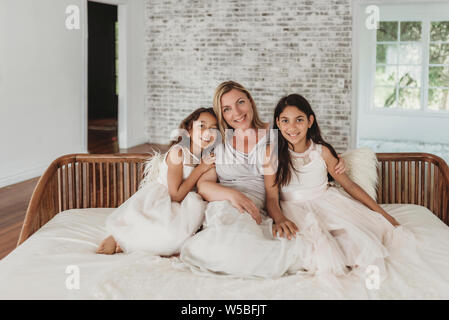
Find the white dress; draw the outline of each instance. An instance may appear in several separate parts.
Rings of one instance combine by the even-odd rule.
[[[171,255],[179,252],[180,248],[186,239],[192,236],[200,227],[204,218],[204,213],[207,203],[195,192],[189,192],[181,202],[172,202],[167,187],[167,168],[166,157],[170,150],[164,155],[159,167],[159,173],[155,180],[145,184],[131,197],[113,212],[106,221],[106,229],[118,243],[124,252],[144,251],[157,255]],[[187,148],[175,144],[172,148],[182,148],[184,160],[183,171],[183,179],[187,178],[193,170],[193,166],[187,165],[190,161],[190,156],[194,157]]]
[[[395,227],[381,215],[332,187],[328,186],[327,166],[322,156],[322,146],[312,143],[304,153],[297,153],[291,150],[292,162],[297,171],[293,171],[290,183],[280,189],[280,205],[285,216],[296,224],[300,231],[300,235],[307,248],[300,257],[302,266],[312,274],[329,274],[337,276],[346,275],[351,269],[346,266],[357,267],[352,269],[364,274],[368,268],[375,268],[379,274],[380,278],[384,279],[388,276],[385,261],[396,250],[415,250],[415,240],[412,233],[402,226]]]
[[[248,154],[235,150],[231,144],[230,139],[225,139],[226,143],[218,145],[215,149],[216,161],[216,171],[221,185],[238,190],[254,201],[262,214],[262,222],[259,226],[247,212],[241,213],[227,200],[209,202],[205,214],[203,230],[187,240],[181,250],[180,259],[194,271],[206,274],[216,274],[241,277],[277,278],[288,272],[291,267],[300,268],[294,265],[301,250],[302,241],[284,239],[272,236],[272,220],[263,210],[265,198],[265,191],[262,165],[266,149],[267,135],[265,135]]]

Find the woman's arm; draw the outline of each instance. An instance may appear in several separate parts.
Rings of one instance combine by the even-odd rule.
[[[196,167],[194,169],[188,177],[187,179],[183,180],[183,153],[182,149],[178,148],[173,148],[169,153],[166,160],[168,168],[167,177],[168,189],[171,200],[177,202],[181,202],[190,191],[192,190],[199,179],[205,172],[214,166],[214,164],[207,164],[203,161]]]
[[[327,166],[328,171],[335,180],[355,199],[359,201],[365,205],[370,209],[377,212],[383,216],[394,226],[398,226],[399,224],[393,217],[386,212],[383,208],[378,205],[376,201],[369,196],[362,188],[350,179],[345,173],[337,174],[335,171],[335,166],[338,161],[331,153],[328,147],[322,146],[322,154]]]
[[[261,216],[259,210],[252,200],[247,197],[242,193],[238,191],[228,187],[223,186],[217,183],[217,178],[216,169],[212,167],[212,169],[203,174],[199,180],[197,184],[198,192],[205,200],[209,201],[219,201],[226,200],[230,201],[233,206],[238,209],[240,213],[248,212],[255,220],[259,225],[261,222]]]

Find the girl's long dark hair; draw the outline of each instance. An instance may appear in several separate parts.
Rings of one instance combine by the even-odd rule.
[[[288,185],[291,179],[291,169],[296,170],[293,165],[289,149],[289,143],[282,135],[277,125],[277,121],[284,110],[287,106],[291,106],[296,107],[306,115],[308,120],[312,114],[315,120],[307,132],[306,138],[311,140],[316,144],[320,144],[326,146],[331,152],[336,159],[338,159],[338,155],[334,149],[330,144],[323,140],[316,116],[309,103],[304,97],[298,94],[291,94],[281,98],[277,104],[274,113],[273,129],[278,129],[278,165],[276,174],[275,185],[282,186]],[[334,179],[328,174],[329,182]]]
[[[195,110],[182,121],[178,128],[179,129],[183,129],[189,132],[192,127],[194,121],[198,120],[201,114],[205,112],[210,114],[214,116],[216,119],[216,116],[212,107],[206,108],[202,107]],[[172,141],[169,146],[170,147],[182,141],[183,138],[187,139],[189,137],[185,137],[181,135],[181,136],[178,137],[178,139]]]

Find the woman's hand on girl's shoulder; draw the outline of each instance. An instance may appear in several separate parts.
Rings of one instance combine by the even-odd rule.
[[[344,173],[346,169],[346,165],[343,159],[339,158],[337,159],[326,146],[322,145],[322,156],[327,166],[328,172],[335,178],[334,174],[335,175],[343,174]]]
[[[336,174],[340,174],[345,173],[346,169],[346,164],[344,159],[338,154],[338,162],[336,166],[335,167],[335,172]]]
[[[280,237],[284,237],[284,234],[290,241],[292,237],[296,237],[296,234],[299,230],[297,226],[291,221],[287,219],[283,219],[283,220],[275,222],[272,227],[273,237],[279,236]]]
[[[338,158],[335,158],[335,157],[329,149],[329,148],[323,145],[322,146],[322,154],[323,158],[328,166],[328,170],[329,168],[329,164],[333,172],[330,174],[337,174],[337,175],[345,173],[346,169],[346,164],[345,160],[340,156],[342,155],[337,154]]]

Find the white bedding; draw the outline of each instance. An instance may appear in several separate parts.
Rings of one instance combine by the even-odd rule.
[[[400,265],[391,260],[387,265],[389,271],[392,276],[383,282],[379,289],[368,290],[364,282],[353,277],[344,279],[340,288],[333,287],[319,278],[301,275],[288,276],[275,280],[249,279],[238,279],[194,274],[176,258],[151,257],[143,254],[133,254],[99,255],[94,253],[98,245],[105,236],[104,222],[107,216],[114,209],[76,209],[63,212],[56,216],[0,262],[0,299],[167,299],[383,299],[419,299],[426,298],[449,299],[449,233],[449,228],[424,207],[412,205],[381,205],[403,225],[409,228],[414,234],[419,243],[418,250],[424,261],[431,265],[433,270],[416,270],[410,265]],[[79,289],[69,289],[65,282],[74,278],[77,267],[80,275]],[[425,275],[434,274],[431,282]]]

